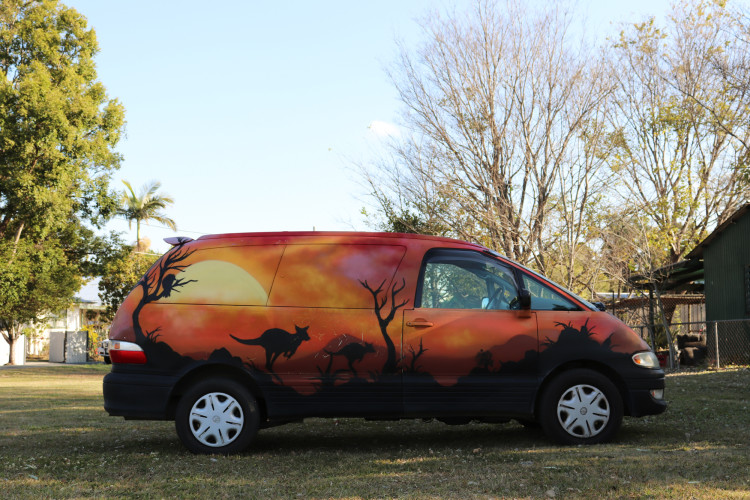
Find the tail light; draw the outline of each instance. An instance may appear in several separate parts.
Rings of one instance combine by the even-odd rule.
[[[109,355],[112,363],[117,364],[145,364],[147,361],[146,356],[142,348],[137,344],[130,342],[115,340],[109,340]]]

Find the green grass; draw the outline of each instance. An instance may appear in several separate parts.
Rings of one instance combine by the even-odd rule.
[[[253,448],[240,456],[197,456],[186,452],[177,439],[172,422],[127,421],[107,416],[102,408],[101,381],[108,368],[101,366],[0,369],[0,494],[5,498],[133,497],[138,498],[192,497],[305,498],[490,498],[494,497],[555,498],[750,498],[750,369],[668,375],[666,393],[671,406],[664,415],[639,419],[626,418],[615,443],[590,447],[562,447],[552,444],[539,432],[525,430],[518,424],[452,426],[422,421],[371,422],[355,419],[316,419],[261,431]]]

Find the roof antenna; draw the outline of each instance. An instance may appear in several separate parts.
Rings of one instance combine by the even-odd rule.
[[[189,237],[185,237],[179,236],[177,237],[172,237],[164,238],[164,241],[169,244],[173,246],[177,246],[193,241],[193,239]]]

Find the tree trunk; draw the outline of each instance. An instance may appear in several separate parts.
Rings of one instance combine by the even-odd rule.
[[[8,365],[16,365],[15,348],[15,344],[17,339],[15,334],[9,332],[8,336],[6,339],[9,345],[9,358]]]

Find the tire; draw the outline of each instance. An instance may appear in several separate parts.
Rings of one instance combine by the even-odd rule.
[[[545,390],[540,401],[538,420],[548,437],[563,444],[575,445],[582,444],[595,444],[609,441],[620,427],[623,415],[623,404],[619,391],[610,379],[598,372],[588,369],[574,369],[558,375]]]
[[[256,400],[244,386],[232,380],[221,378],[213,378],[198,383],[189,389],[181,398],[176,408],[175,425],[178,436],[184,445],[193,453],[206,454],[237,454],[247,448],[257,433],[259,426],[259,412]]]

